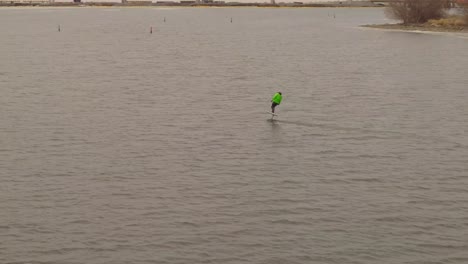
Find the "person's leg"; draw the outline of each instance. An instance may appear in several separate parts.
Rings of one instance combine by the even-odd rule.
[[[273,102],[271,107],[272,111],[273,114],[275,112],[275,108],[278,104]]]

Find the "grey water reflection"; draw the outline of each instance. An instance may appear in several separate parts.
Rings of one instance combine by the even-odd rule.
[[[467,263],[468,146],[467,39],[457,34],[420,34],[361,29],[358,25],[389,22],[381,9],[273,8],[1,8],[0,13],[0,263],[363,263]],[[284,97],[273,122],[267,114],[270,98],[278,89],[284,92]]]

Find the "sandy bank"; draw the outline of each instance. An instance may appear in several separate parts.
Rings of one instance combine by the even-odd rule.
[[[414,24],[410,25],[396,24],[381,24],[379,25],[363,25],[362,27],[381,29],[391,30],[406,31],[412,31],[435,32],[449,32],[464,33],[468,33],[468,28],[466,27],[448,27],[434,26],[427,24]]]

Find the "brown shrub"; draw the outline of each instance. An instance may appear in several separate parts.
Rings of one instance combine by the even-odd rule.
[[[428,24],[434,27],[451,28],[463,28],[465,24],[465,22],[462,17],[458,16],[451,16],[451,17],[440,19],[432,19],[428,21]]]
[[[449,7],[449,0],[392,0],[389,4],[389,6],[386,11],[387,15],[392,18],[399,20],[402,20],[403,24],[417,24],[424,23],[431,19],[439,19],[444,17],[446,9]]]

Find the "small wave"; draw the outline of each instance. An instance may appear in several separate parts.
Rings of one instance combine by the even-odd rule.
[[[70,224],[90,224],[91,222],[87,220],[79,219],[77,220],[73,220],[67,223]]]
[[[449,258],[441,259],[441,263],[468,263],[468,257],[447,257]]]
[[[434,243],[421,243],[416,245],[426,248],[437,249],[453,249],[462,250],[466,252],[468,249],[468,245],[464,244],[452,244]]]
[[[177,224],[179,226],[186,226],[195,227],[199,227],[199,225],[195,223],[186,221],[181,221],[183,222],[178,222],[174,223]]]
[[[360,182],[382,182],[382,180],[378,178],[352,178],[348,180],[351,180],[349,181]],[[358,172],[357,170],[356,172]]]
[[[384,217],[379,217],[375,219],[375,221],[380,222],[389,222],[393,223],[398,222],[404,222],[409,221],[403,217],[399,216],[386,216]]]
[[[275,124],[290,124],[300,126],[309,127],[313,128],[314,127],[327,129],[334,130],[338,130],[350,132],[351,131],[362,133],[367,135],[348,137],[341,138],[347,140],[359,140],[364,141],[376,139],[385,139],[385,140],[393,138],[412,138],[420,140],[429,140],[433,142],[443,143],[453,145],[453,147],[447,148],[445,149],[449,150],[453,150],[455,148],[459,148],[468,149],[468,145],[463,144],[452,140],[435,136],[427,135],[423,135],[415,133],[409,133],[397,131],[389,130],[376,130],[364,128],[354,127],[348,127],[340,126],[332,124],[314,123],[310,123],[299,121],[294,121],[275,119],[269,119],[267,120]]]
[[[133,193],[113,193],[110,195],[115,196],[119,196],[130,197],[134,195]]]
[[[302,184],[302,182],[298,181],[293,181],[295,180],[286,179],[288,180],[284,180],[280,183],[285,184]]]
[[[286,219],[281,219],[277,220],[272,220],[271,223],[275,224],[292,225],[306,225],[310,224],[310,223],[298,221]]]
[[[36,253],[37,253],[45,255],[62,255],[70,252],[81,251],[86,251],[89,249],[86,247],[71,247],[69,248],[65,247],[64,248],[45,250],[34,250],[31,252]],[[29,263],[31,262],[26,262]]]

